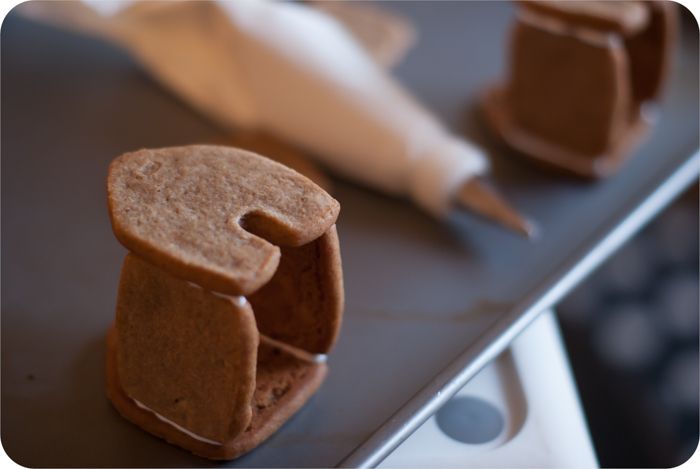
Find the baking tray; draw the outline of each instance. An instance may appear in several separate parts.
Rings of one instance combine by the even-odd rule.
[[[539,312],[554,303],[693,180],[698,175],[698,90],[697,27],[687,29],[657,126],[621,175],[598,183],[585,183],[534,169],[491,140],[475,109],[475,100],[483,86],[503,75],[505,42],[513,7],[501,2],[399,2],[386,5],[412,18],[421,37],[395,74],[455,131],[481,143],[493,157],[495,180],[516,205],[539,222],[543,236],[531,243],[468,216],[458,216],[439,224],[407,203],[337,180],[335,195],[343,206],[338,226],[342,247],[347,303],[341,338],[329,358],[330,374],[319,392],[281,430],[253,452],[226,465],[244,467],[374,465],[514,338]],[[117,416],[104,394],[104,334],[113,318],[118,275],[125,252],[113,237],[107,216],[104,181],[109,161],[119,154],[133,149],[223,140],[227,135],[160,88],[123,52],[103,42],[40,25],[10,14],[2,26],[2,173],[1,178],[2,254],[2,443],[7,454],[25,466],[207,466],[212,464],[151,436]]]

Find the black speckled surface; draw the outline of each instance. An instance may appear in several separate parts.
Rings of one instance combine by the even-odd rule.
[[[700,415],[698,401],[700,396],[699,329],[698,190],[696,186],[663,213],[562,302],[558,310],[560,322],[598,458],[601,467],[673,467],[685,462],[698,446]]]

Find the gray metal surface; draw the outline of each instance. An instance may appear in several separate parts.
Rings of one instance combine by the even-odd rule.
[[[545,308],[553,303],[698,175],[698,108],[697,27],[686,41],[656,128],[623,173],[607,181],[589,184],[537,171],[492,142],[473,110],[475,97],[484,84],[502,75],[505,35],[511,12],[509,4],[472,2],[391,3],[415,20],[420,32],[420,41],[396,72],[402,81],[455,130],[487,146],[494,160],[494,177],[514,203],[538,221],[544,234],[532,244],[473,219],[458,216],[450,223],[438,224],[409,205],[338,180],[335,195],[343,206],[339,226],[343,255],[347,305],[341,338],[329,358],[330,374],[323,386],[302,411],[261,447],[228,465],[246,467],[303,466],[372,465],[418,425]],[[1,308],[2,396],[1,436],[5,452],[26,466],[193,466],[212,465],[149,435],[120,418],[105,399],[103,388],[104,332],[112,320],[119,270],[124,252],[112,236],[106,212],[104,180],[109,161],[122,152],[139,148],[223,140],[227,136],[157,86],[122,52],[106,44],[8,16],[2,28]]]

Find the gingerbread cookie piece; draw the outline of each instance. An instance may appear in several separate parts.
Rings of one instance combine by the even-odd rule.
[[[506,95],[515,125],[523,131],[565,148],[574,148],[582,154],[594,156],[604,153],[613,141],[619,138],[622,125],[627,126],[628,92],[623,73],[627,69],[622,44],[608,47],[607,39],[604,35],[591,32],[584,38],[573,35],[564,30],[543,27],[529,22],[521,21],[515,27],[512,39],[513,60],[511,64],[511,85]]]
[[[239,437],[225,444],[218,452],[209,457],[213,459],[232,459],[253,449],[279,429],[286,421],[304,405],[320,386],[327,373],[327,365],[323,363],[316,363],[303,360],[292,355],[273,345],[268,344],[263,341],[259,347],[256,381],[256,388],[253,400],[253,415],[250,425]]]
[[[160,415],[144,405],[140,405],[125,393],[118,370],[117,359],[119,352],[116,329],[112,327],[107,336],[106,370],[107,384],[107,395],[119,413],[126,419],[152,434],[202,457],[218,460],[227,460],[234,459],[251,450],[271,435],[304,405],[320,386],[327,372],[327,366],[322,363],[313,363],[301,360],[271,345],[261,343],[259,349],[256,381],[257,385],[252,402],[252,417],[246,429],[236,437],[221,444],[206,440]]]
[[[273,278],[261,289],[249,298],[255,312],[258,327],[262,333],[274,339],[314,353],[326,353],[334,343],[340,327],[342,308],[344,302],[341,265],[339,256],[333,254],[339,250],[336,228],[332,227],[322,236],[311,243],[297,248],[284,247],[278,269]]]
[[[594,30],[608,34],[613,33],[624,39],[624,47],[629,59],[629,71],[633,98],[637,106],[644,102],[658,97],[669,67],[672,46],[676,39],[678,18],[676,5],[670,1],[583,1],[519,0],[519,4],[523,9],[537,13],[545,17],[556,18],[571,28]]]
[[[116,313],[116,332],[119,345],[117,362],[121,385],[127,395],[171,421],[207,439],[219,442],[228,441],[247,428],[251,418],[250,404],[255,387],[256,356],[259,338],[252,309],[243,297],[234,298],[216,295],[186,281],[178,279],[129,253],[123,263]]]
[[[179,277],[189,280],[211,290],[233,295],[249,294],[258,289],[272,277],[279,261],[279,246],[301,246],[321,236],[337,220],[339,204],[310,180],[280,164],[247,151],[217,146],[196,145],[155,150],[142,150],[122,155],[110,165],[107,187],[110,217],[116,237],[128,249]]]
[[[672,1],[650,1],[644,3],[649,12],[649,20],[645,28],[638,33],[625,38],[625,47],[628,52],[630,60],[630,73],[632,81],[632,91],[635,104],[638,108],[645,102],[659,98],[664,82],[669,73],[673,49],[678,33],[678,9]]]

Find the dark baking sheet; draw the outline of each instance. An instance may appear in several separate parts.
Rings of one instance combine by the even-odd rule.
[[[549,305],[697,175],[698,121],[697,26],[688,30],[656,128],[623,173],[607,181],[590,184],[538,171],[491,141],[473,109],[475,98],[485,84],[502,75],[504,45],[512,6],[498,2],[400,2],[387,5],[410,16],[419,28],[420,41],[396,71],[401,80],[455,130],[488,147],[494,162],[494,178],[513,202],[538,221],[544,234],[533,244],[465,216],[441,225],[405,203],[338,180],[335,195],[343,206],[338,226],[343,255],[347,305],[341,338],[329,359],[330,375],[318,394],[270,440],[231,466],[334,466],[350,455],[349,464],[372,463],[511,339],[544,306]],[[158,440],[121,419],[106,400],[103,388],[104,333],[112,320],[119,269],[125,252],[110,233],[103,183],[109,161],[120,153],[138,148],[218,141],[226,135],[159,87],[124,53],[108,44],[30,22],[10,13],[2,28],[2,152],[1,199],[2,221],[1,273],[2,301],[2,443],[7,454],[25,466],[199,466],[212,464]]]

